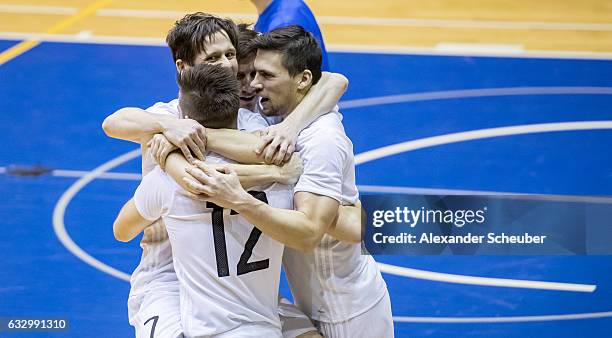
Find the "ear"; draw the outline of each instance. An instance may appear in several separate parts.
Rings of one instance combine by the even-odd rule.
[[[302,72],[302,73],[297,75],[298,79],[298,90],[304,90],[310,87],[312,83],[313,79],[313,76],[311,71],[307,69]]]
[[[177,59],[175,63],[176,69],[179,74],[185,67],[186,66],[182,59]]]

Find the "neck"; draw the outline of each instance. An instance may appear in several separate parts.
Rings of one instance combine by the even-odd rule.
[[[258,12],[258,14],[261,14],[269,5],[272,1],[273,0],[251,0],[251,1],[254,5],[256,8]]]
[[[301,102],[305,96],[305,93],[298,92],[295,99],[294,104],[290,106],[282,116],[283,120],[294,111]]]

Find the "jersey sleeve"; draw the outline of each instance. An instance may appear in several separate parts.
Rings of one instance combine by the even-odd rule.
[[[168,115],[178,117],[179,119],[180,115],[178,105],[178,98],[169,102],[157,102],[152,106],[146,109],[147,112],[155,114]]]
[[[159,167],[157,167],[146,175],[143,178],[134,195],[134,201],[136,208],[141,216],[145,219],[151,221],[157,220],[159,218],[168,210],[172,193],[166,177]]]
[[[251,132],[263,129],[269,126],[268,122],[264,118],[261,114],[253,112],[249,110],[241,108],[238,113],[238,129],[249,132]]]
[[[338,131],[322,129],[313,133],[305,140],[302,148],[299,153],[304,163],[303,173],[300,177],[294,189],[294,193],[302,191],[330,197],[342,203],[343,170],[345,162],[348,158],[346,141]]]

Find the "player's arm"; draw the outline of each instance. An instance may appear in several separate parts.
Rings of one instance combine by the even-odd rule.
[[[365,217],[362,210],[360,200],[353,206],[339,206],[338,216],[334,221],[328,230],[327,233],[338,240],[349,243],[360,243],[362,239],[362,234]]]
[[[192,161],[196,158],[203,159],[206,143],[205,129],[196,121],[189,119],[178,119],[174,116],[169,114],[156,114],[137,108],[130,107],[120,109],[109,116],[103,122],[102,127],[107,136],[114,138],[145,144],[156,134],[163,134],[173,144],[180,149],[188,160]]]
[[[301,160],[296,153],[290,161],[281,166],[267,165],[263,164],[259,165],[252,165],[230,164],[229,167],[236,171],[243,187],[247,188],[278,182],[284,184],[294,184],[297,180],[302,171],[302,165]],[[183,154],[175,151],[176,147],[171,144],[162,134],[156,134],[147,145],[153,158],[160,166],[164,170],[184,189],[195,194],[200,194],[201,192],[191,190],[184,182],[183,178],[191,177],[185,170],[192,167]],[[246,135],[246,137],[254,141],[258,138],[251,135]],[[231,150],[233,146],[231,144],[226,144],[225,150]],[[239,138],[246,134],[246,132],[235,133]],[[237,146],[238,154],[242,151],[240,146]],[[235,141],[227,140],[227,143],[231,143]],[[224,135],[223,130],[219,134]],[[234,130],[227,130],[231,133]],[[212,131],[213,135],[217,131]],[[258,131],[253,133],[257,135]],[[214,148],[215,142],[212,142]]]
[[[296,183],[303,169],[301,163],[301,159],[295,153],[289,162],[280,167],[272,165],[244,165],[236,164],[213,166],[215,165],[208,165],[213,171],[220,171],[224,166],[235,172],[239,179],[241,185],[244,189],[276,182],[284,184],[292,184]],[[362,212],[359,200],[355,206],[340,206],[338,210],[338,214],[326,232],[340,241],[351,243],[357,243],[361,242],[362,230]],[[189,173],[195,167],[187,162],[180,153],[175,152],[170,155],[167,162],[167,173],[184,189],[195,194],[206,194],[207,190],[206,186],[195,182],[196,180],[205,179],[198,171],[194,172],[199,176],[194,176]]]
[[[113,227],[114,238],[122,242],[128,242],[134,238],[147,227],[153,223],[154,221],[147,220],[141,216],[136,207],[133,199],[130,199],[122,208],[114,222]]]
[[[248,165],[246,164],[212,164],[211,167],[216,170],[220,170],[225,167],[228,168],[236,173],[243,188],[248,189],[259,186],[263,186],[273,183],[278,183],[286,185],[291,185],[296,183],[303,170],[301,160],[298,154],[294,154],[288,162],[279,166],[275,165],[261,164]]]
[[[125,242],[129,241],[135,237],[147,227],[161,217],[164,210],[167,210],[167,204],[172,192],[168,184],[165,184],[161,171],[156,168],[151,172],[144,176],[134,194],[133,198],[126,203],[120,211],[113,225],[113,231],[116,239]]]
[[[290,161],[281,166],[269,165],[251,165],[235,164],[211,165],[212,168],[228,167],[235,171],[239,178],[241,184],[245,189],[277,182],[283,184],[293,184],[298,181],[299,176],[302,172],[302,165],[301,160],[296,153]],[[184,189],[194,194],[203,194],[201,190],[194,189],[185,183],[185,179],[194,178],[186,170],[193,167],[184,157],[180,152],[173,152],[168,157],[166,161],[166,172]]]
[[[298,134],[315,120],[319,117],[333,110],[348,87],[349,80],[341,74],[335,73],[323,72],[320,80],[311,88],[303,99],[293,111],[281,123],[266,128],[263,139],[263,143],[255,151],[264,155],[264,159],[266,163],[270,163],[279,164],[287,161],[295,149]]]
[[[319,242],[338,214],[339,202],[332,198],[308,192],[297,192],[294,196],[295,210],[274,208],[250,195],[241,187],[236,173],[227,168],[223,168],[222,173],[201,162],[196,162],[198,169],[189,169],[189,173],[197,178],[197,182],[186,178],[186,183],[194,189],[200,189],[207,195],[207,199],[218,205],[235,210],[264,233],[276,240],[295,249],[307,252],[312,251]]]
[[[206,139],[207,149],[240,163],[251,164],[265,164],[264,155],[255,152],[256,148],[261,144],[262,140],[256,133],[252,133],[231,129],[213,129],[207,128]]]

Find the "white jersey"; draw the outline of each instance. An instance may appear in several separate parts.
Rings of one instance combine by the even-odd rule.
[[[128,316],[130,324],[137,327],[139,322],[139,312],[145,312],[141,307],[146,304],[145,297],[157,297],[166,295],[172,297],[179,296],[179,287],[173,264],[172,253],[166,230],[162,222],[158,221],[145,229],[140,245],[143,250],[140,262],[131,275],[130,282],[131,286],[128,301]],[[168,103],[159,102],[145,110],[151,113],[180,117],[178,106],[178,100],[174,100]],[[144,178],[156,165],[147,147],[142,145],[142,174]]]
[[[144,177],[134,196],[135,205],[143,219],[154,220],[162,217],[167,229],[171,243],[175,269],[180,283],[181,322],[185,336],[202,336],[220,334],[248,324],[276,329],[280,337],[281,328],[278,313],[278,291],[283,245],[264,234],[239,215],[210,203],[192,199],[183,194],[181,188],[157,166],[151,173]],[[274,207],[288,209],[292,207],[292,192],[289,186],[275,184],[254,195]],[[219,163],[227,162],[222,158],[209,153],[205,161]]]
[[[308,316],[317,321],[333,323],[345,321],[364,313],[378,303],[386,293],[386,285],[373,258],[368,255],[361,255],[361,245],[341,242],[326,234],[312,253],[303,253],[286,247],[283,259],[284,268],[297,306]],[[304,172],[294,188],[294,192],[309,192],[330,197],[336,200],[342,205],[353,205],[358,199],[358,193],[355,183],[355,169],[352,143],[345,133],[342,123],[342,115],[337,112],[331,112],[320,117],[299,134],[296,148],[304,162]]]
[[[130,324],[135,325],[136,321],[136,316],[140,310],[145,296],[150,295],[157,297],[165,295],[178,297],[179,289],[178,281],[173,264],[172,252],[166,229],[162,221],[159,220],[146,229],[140,244],[143,250],[140,263],[132,273],[130,281],[131,286],[128,301],[128,316]],[[237,125],[239,130],[253,131],[261,129],[267,126],[266,122],[260,115],[241,108],[238,113]],[[150,113],[172,116],[182,118],[177,99],[167,102],[158,102],[145,110]],[[157,165],[146,147],[142,147],[142,172],[143,178]]]

